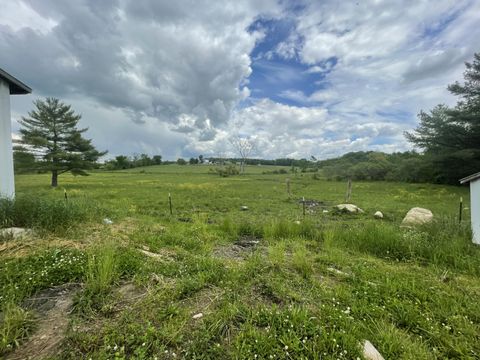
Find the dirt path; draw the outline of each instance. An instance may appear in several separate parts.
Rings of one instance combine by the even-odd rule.
[[[41,292],[26,302],[28,308],[32,308],[37,315],[37,329],[31,337],[11,354],[7,355],[6,359],[10,360],[31,359],[42,359],[54,355],[57,351],[59,345],[63,339],[69,323],[68,315],[73,302],[73,296],[76,290],[70,286],[60,286],[54,288],[48,289]]]

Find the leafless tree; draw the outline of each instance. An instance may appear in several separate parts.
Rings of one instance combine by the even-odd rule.
[[[246,137],[242,138],[238,136],[233,137],[229,140],[236,152],[240,155],[241,161],[241,165],[240,172],[243,174],[245,170],[245,162],[248,157],[252,154],[255,149],[256,144],[255,139],[250,137],[246,138]]]

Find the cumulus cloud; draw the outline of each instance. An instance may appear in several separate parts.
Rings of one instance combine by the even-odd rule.
[[[321,158],[337,156],[346,152],[372,149],[392,151],[404,151],[407,147],[406,143],[402,138],[402,132],[405,128],[400,125],[376,118],[365,118],[352,122],[350,118],[340,117],[324,108],[319,106],[307,107],[292,106],[278,103],[268,99],[261,99],[251,106],[241,109],[233,114],[229,131],[221,131],[218,137],[208,143],[199,143],[191,147],[192,151],[202,152],[207,155],[217,155],[223,153],[234,157],[235,151],[229,144],[229,140],[234,136],[252,136],[255,140],[257,153],[264,157],[271,158],[285,157],[308,158],[312,155]],[[394,146],[382,144],[376,144],[375,140],[380,137],[385,139],[386,143],[395,142]]]
[[[36,96],[56,96],[70,103],[83,114],[82,125],[91,127],[88,134],[100,149],[110,149],[110,155],[138,153],[161,154],[165,157],[235,155],[228,139],[235,135],[256,137],[258,156],[272,158],[289,156],[325,158],[359,150],[403,151],[409,148],[402,134],[416,125],[416,113],[440,103],[454,104],[455,100],[446,89],[446,85],[461,78],[464,65],[480,47],[480,31],[478,27],[479,1],[439,0],[433,7],[430,1],[306,1],[294,9],[288,1],[154,1],[114,0],[110,1],[82,0],[71,2],[56,0],[3,0],[0,16],[0,66],[13,73],[33,87]],[[31,108],[32,96],[13,100],[14,119],[24,114]],[[283,38],[279,38],[271,29],[281,29]],[[254,71],[260,73],[261,81],[254,81]]]
[[[292,35],[277,49],[295,48],[301,62],[308,66],[307,73],[320,73],[325,75],[318,83],[319,89],[307,93],[300,88],[280,92],[279,96],[304,104],[314,106],[320,104],[326,107],[331,115],[341,119],[349,119],[354,128],[366,118],[375,121],[396,123],[398,128],[415,126],[417,113],[422,109],[428,109],[439,103],[453,104],[456,100],[447,92],[446,85],[461,78],[464,67],[463,62],[471,59],[474,52],[480,50],[480,30],[473,25],[474,18],[480,11],[480,1],[455,1],[446,0],[436,2],[433,8],[430,1],[386,2],[371,1],[353,2],[324,1],[308,3],[297,19],[296,37],[303,40],[295,47],[291,45]],[[278,51],[278,56],[285,57],[285,51]],[[329,69],[325,69],[325,64],[329,64]],[[333,66],[331,59],[336,59]]]
[[[275,14],[276,4],[267,2],[257,5],[253,1],[240,4],[236,2],[218,3],[195,1],[166,2],[125,0],[107,2],[92,0],[71,2],[51,1],[16,2],[19,7],[7,7],[10,17],[15,18],[17,8],[27,8],[29,13],[36,13],[40,23],[55,23],[55,26],[38,31],[26,22],[24,27],[16,28],[5,21],[0,29],[0,50],[2,65],[14,73],[22,74],[38,93],[59,96],[82,96],[92,98],[107,106],[123,109],[139,122],[145,117],[152,116],[183,130],[182,119],[186,117],[193,118],[195,127],[205,129],[207,120],[215,126],[227,121],[234,106],[249,94],[247,87],[242,83],[251,73],[249,56],[260,34],[246,31],[248,26],[261,12],[264,17]]]

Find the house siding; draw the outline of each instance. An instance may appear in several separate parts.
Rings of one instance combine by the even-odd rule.
[[[480,245],[480,179],[478,178],[471,181],[470,184],[470,193],[471,213],[471,217],[473,236],[473,242]]]

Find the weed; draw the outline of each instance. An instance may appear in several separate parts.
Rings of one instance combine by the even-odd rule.
[[[86,269],[84,274],[85,286],[78,300],[77,308],[82,312],[87,312],[99,310],[109,301],[110,290],[111,286],[118,277],[118,260],[117,249],[115,245],[111,240],[102,244],[98,245],[88,253]]]
[[[33,323],[31,314],[10,301],[2,305],[0,316],[0,355],[17,347],[21,341],[28,337],[33,328]]]

